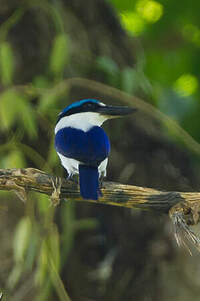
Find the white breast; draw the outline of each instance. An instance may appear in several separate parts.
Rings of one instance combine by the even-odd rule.
[[[78,113],[70,115],[71,116],[66,116],[60,119],[55,128],[55,134],[61,129],[67,127],[71,127],[77,129],[83,130],[85,132],[89,130],[93,126],[101,126],[103,122],[107,119],[107,117],[94,112],[81,112],[83,113]]]

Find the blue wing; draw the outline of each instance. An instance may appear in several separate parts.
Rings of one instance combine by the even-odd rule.
[[[55,137],[55,145],[56,151],[65,156],[69,158],[75,159],[87,165],[93,166],[97,166],[106,158],[107,158],[110,151],[110,145],[109,140],[106,134],[102,128],[97,126],[93,126],[89,131],[85,132],[81,130],[68,127],[62,129],[58,131]]]

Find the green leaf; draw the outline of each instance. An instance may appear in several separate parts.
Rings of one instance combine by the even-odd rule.
[[[43,240],[40,252],[37,271],[35,280],[39,285],[43,285],[46,281],[47,275],[48,272],[50,267],[49,266],[51,260],[53,260],[54,265],[57,271],[59,270],[60,264],[60,245],[59,234],[57,229],[55,225],[52,225],[49,234],[47,238]]]
[[[41,113],[48,113],[49,109],[55,108],[55,105],[59,97],[60,96],[55,93],[51,93],[53,92],[52,91],[44,93],[40,99],[38,109]]]
[[[2,159],[3,167],[6,168],[21,168],[25,167],[26,163],[25,157],[24,157],[23,153],[19,150],[14,150],[10,152],[6,157]]]
[[[138,83],[137,74],[135,70],[133,68],[127,67],[121,73],[121,75],[122,89],[126,92],[131,94],[132,93],[138,88]]]
[[[21,276],[23,271],[23,268],[21,264],[16,264],[13,268],[8,278],[7,282],[7,286],[11,289],[13,289],[16,285],[20,279]]]
[[[18,109],[18,120],[23,126],[23,127],[29,136],[31,138],[35,138],[37,135],[37,126],[35,118],[36,113],[34,111],[28,99],[23,96],[18,96],[16,100],[17,105]]]
[[[31,238],[31,232],[32,228],[30,219],[28,218],[30,217],[23,217],[18,224],[14,235],[13,244],[14,256],[15,262],[23,262],[27,249],[29,242]]]
[[[60,242],[58,230],[55,224],[52,227],[51,232],[49,236],[48,243],[50,253],[54,263],[56,269],[59,270],[60,264]]]
[[[35,120],[35,113],[33,110],[32,106],[29,101],[24,95],[20,95],[17,91],[13,90],[8,90],[6,91],[0,95],[0,117],[1,121],[0,126],[3,129],[10,130],[11,127],[17,122],[17,123],[22,125],[24,129],[30,137],[36,137],[37,135],[37,126]]]
[[[58,107],[58,103],[60,102],[61,98],[62,100],[67,98],[69,90],[69,88],[67,85],[63,85],[58,87],[56,86],[49,90],[44,92],[39,100],[37,109],[40,113],[42,116],[42,114],[46,117],[48,117],[48,120],[51,121],[55,122],[55,117],[56,119],[59,112]]]
[[[1,120],[0,127],[5,130],[9,130],[15,122],[17,117],[16,114],[17,110],[16,101],[17,95],[15,91],[13,90],[8,90],[1,94],[0,95],[0,118]]]
[[[40,213],[43,214],[47,213],[47,212],[49,209],[50,203],[49,198],[50,197],[44,194],[37,194],[36,199],[37,197],[38,202],[37,202]]]
[[[35,277],[36,284],[41,285],[43,285],[45,281],[47,275],[48,265],[48,250],[47,245],[45,240],[43,240],[40,251],[40,254],[38,260],[38,264],[36,272]]]
[[[131,12],[125,12],[120,14],[121,20],[121,22],[124,28],[133,36],[137,36],[141,35],[144,31],[146,26],[145,20],[138,14],[133,11],[129,11]]]
[[[118,65],[117,66],[116,62],[109,58],[104,56],[100,57],[98,57],[96,63],[97,61],[97,68],[103,71],[106,75],[108,83],[114,86],[118,86],[119,78],[120,73]]]
[[[0,45],[0,72],[1,80],[3,85],[10,85],[12,82],[14,71],[14,57],[13,52],[11,46],[8,42],[2,42]]]
[[[37,77],[36,75],[32,81],[32,85],[37,88],[41,89],[45,88],[49,88],[51,84],[47,77],[46,77],[42,75],[38,75]]]
[[[31,235],[31,239],[28,246],[27,251],[26,257],[25,262],[26,260],[24,267],[25,265],[25,270],[31,270],[33,267],[35,259],[37,259],[36,257],[38,254],[38,249],[40,242],[40,234],[38,230],[40,230],[37,228],[39,228],[38,224],[33,224],[34,227],[33,227]]]
[[[98,57],[97,60],[97,66],[104,71],[110,74],[114,74],[120,71],[119,70],[119,69],[115,61],[114,62],[111,58],[102,56],[103,57]]]
[[[67,35],[63,34],[61,34],[55,37],[51,53],[50,58],[50,70],[53,74],[58,75],[63,71],[65,66],[67,63],[69,58],[68,39]]]

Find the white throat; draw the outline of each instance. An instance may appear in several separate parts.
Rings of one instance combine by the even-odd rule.
[[[79,129],[85,132],[89,130],[94,126],[101,126],[106,119],[107,121],[108,117],[106,116],[104,116],[94,112],[81,112],[83,113],[78,113],[70,115],[71,116],[66,116],[60,119],[55,128],[55,134],[61,129],[67,127],[71,127],[77,129]]]

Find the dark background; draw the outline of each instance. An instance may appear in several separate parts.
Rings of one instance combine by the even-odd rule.
[[[200,23],[199,19],[200,1],[188,1],[120,0],[105,1],[101,0],[76,0],[32,1],[0,0],[0,168],[34,167],[56,175],[64,174],[54,148],[54,128],[58,112],[73,101],[91,97],[99,99],[105,103],[138,106],[138,112],[131,117],[107,122],[104,127],[111,140],[111,153],[108,168],[108,180],[166,190],[198,191],[200,176],[199,115]],[[30,193],[28,202],[24,204],[11,192],[0,192],[0,289],[5,293],[4,300],[67,300],[66,291],[73,301],[114,300],[173,301],[199,300],[200,294],[199,278],[200,274],[199,255],[196,251],[192,257],[184,250],[178,248],[174,240],[171,225],[167,216],[152,213],[100,205],[72,202],[63,202],[55,209],[50,206],[49,199],[43,195]],[[136,102],[132,94],[144,100]],[[108,86],[95,85],[95,81]],[[129,93],[121,95],[120,90]],[[157,109],[165,114],[160,114]]]

